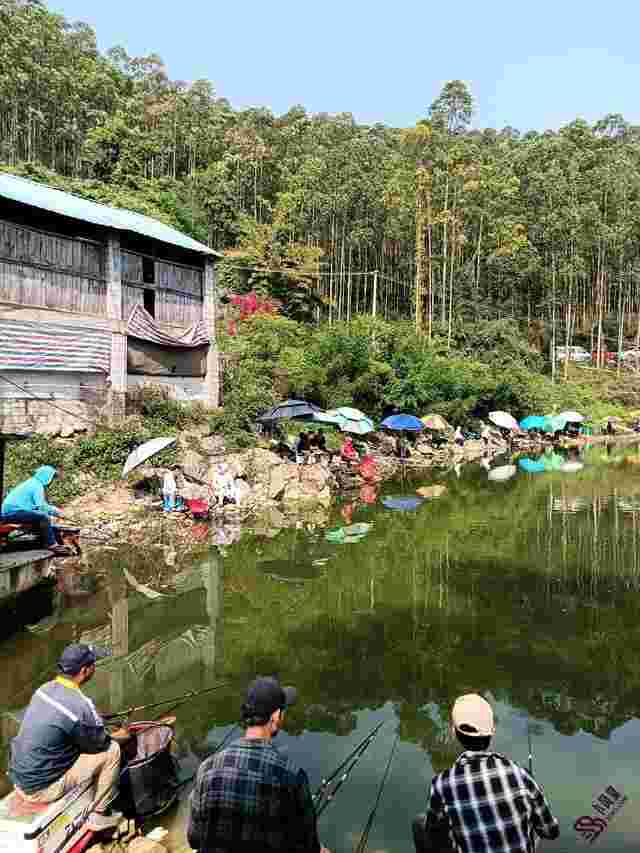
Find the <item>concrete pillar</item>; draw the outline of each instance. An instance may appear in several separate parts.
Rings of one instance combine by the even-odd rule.
[[[202,655],[202,662],[206,670],[215,671],[217,661],[222,662],[222,645],[223,623],[221,608],[223,593],[222,566],[217,554],[211,546],[209,554],[201,566],[202,580],[206,593],[206,605],[209,622],[207,640],[202,643],[201,651]]]
[[[216,330],[215,326],[216,316],[216,275],[214,261],[208,256],[205,262],[203,294],[203,318],[206,324],[210,341],[207,359],[206,388],[207,392],[207,408],[218,408],[220,401],[220,382],[219,357],[216,340]]]
[[[125,411],[125,401],[127,385],[127,341],[122,322],[123,316],[122,268],[120,238],[118,232],[110,232],[105,248],[105,276],[107,284],[107,316],[112,321],[111,344],[110,407],[111,415],[116,418],[124,417]]]

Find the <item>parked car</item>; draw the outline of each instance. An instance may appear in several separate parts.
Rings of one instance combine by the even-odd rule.
[[[578,362],[578,363],[591,361],[591,355],[585,348],[578,346],[572,346],[568,347],[564,346],[558,346],[555,348],[556,356],[556,360],[563,361],[568,358],[569,361]]]

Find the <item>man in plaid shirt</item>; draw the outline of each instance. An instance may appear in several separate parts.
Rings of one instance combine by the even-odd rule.
[[[295,853],[331,853],[325,848],[321,848],[317,835],[316,816],[306,773],[276,749],[272,742],[282,725],[285,709],[296,701],[296,690],[291,687],[282,688],[275,678],[258,678],[250,685],[242,711],[242,719],[247,728],[245,736],[203,762],[198,771],[195,786],[190,798],[190,812],[187,835],[190,846],[201,853]]]
[[[452,721],[456,736],[465,750],[450,769],[435,776],[432,781],[427,815],[419,815],[413,825],[415,846],[418,853],[430,850],[452,850],[461,853],[533,853],[538,838],[555,839],[559,834],[559,826],[551,811],[542,789],[529,773],[513,761],[488,749],[495,730],[492,707],[478,694],[468,694],[457,698],[452,711]]]

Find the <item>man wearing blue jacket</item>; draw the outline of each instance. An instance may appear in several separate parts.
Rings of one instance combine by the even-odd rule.
[[[8,775],[21,798],[36,804],[55,802],[80,783],[93,777],[96,786],[94,812],[90,815],[86,828],[99,831],[117,826],[122,815],[109,811],[109,804],[116,791],[120,766],[120,746],[105,730],[104,723],[91,700],[80,688],[94,676],[96,660],[108,654],[87,644],[72,644],[65,648],[58,663],[58,677],[37,689],[24,715],[18,735],[11,742],[11,755]]]
[[[49,486],[56,475],[56,469],[50,466],[42,466],[37,469],[32,477],[10,490],[4,500],[0,511],[3,522],[21,524],[29,524],[37,527],[40,533],[42,545],[55,552],[67,554],[67,549],[57,540],[55,531],[50,521],[50,516],[61,518],[63,514],[59,508],[48,503],[45,494],[45,487]]]

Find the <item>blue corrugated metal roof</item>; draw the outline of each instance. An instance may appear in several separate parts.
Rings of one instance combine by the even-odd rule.
[[[132,232],[159,241],[203,254],[221,256],[210,248],[175,229],[159,221],[144,215],[127,210],[108,206],[34,181],[6,173],[0,171],[0,196],[18,202],[107,228]]]

